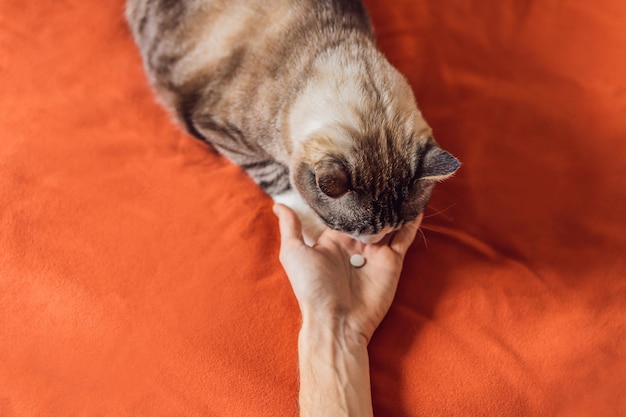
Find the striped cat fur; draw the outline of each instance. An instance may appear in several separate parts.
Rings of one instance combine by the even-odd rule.
[[[418,109],[410,86],[377,49],[371,24],[364,6],[356,0],[128,0],[126,15],[150,81],[160,101],[191,135],[206,141],[248,173],[254,181],[277,201],[292,207],[302,219],[306,240],[313,242],[326,225],[368,243],[378,241],[387,233],[416,218],[424,209],[435,183],[452,175],[459,168],[459,162],[435,143],[431,130]]]

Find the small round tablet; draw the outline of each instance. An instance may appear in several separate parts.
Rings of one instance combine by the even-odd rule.
[[[353,267],[358,268],[362,267],[365,263],[365,258],[360,254],[352,254],[350,258],[350,263]]]

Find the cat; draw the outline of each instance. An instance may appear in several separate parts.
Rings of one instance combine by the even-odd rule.
[[[385,58],[377,48],[369,15],[360,0],[128,0],[126,17],[141,54],[146,72],[159,100],[191,135],[206,141],[249,174],[256,183],[276,201],[291,207],[300,216],[306,241],[311,245],[327,226],[366,243],[377,243],[387,234],[416,219],[426,206],[436,182],[450,177],[461,166],[457,159],[439,147],[417,106],[412,90],[405,79]]]

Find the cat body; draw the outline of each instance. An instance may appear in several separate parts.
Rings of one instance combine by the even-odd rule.
[[[129,0],[127,6],[127,19],[139,48],[148,77],[160,100],[190,134],[208,142],[229,159],[240,166],[275,200],[292,207],[301,218],[306,236],[312,242],[326,225],[366,242],[378,241],[387,233],[416,218],[426,205],[435,182],[451,175],[459,166],[458,161],[438,146],[417,107],[410,86],[377,49],[368,15],[358,0]]]

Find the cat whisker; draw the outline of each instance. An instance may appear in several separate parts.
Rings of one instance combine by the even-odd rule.
[[[455,235],[452,231],[446,228],[439,227],[433,226],[423,225],[422,223],[422,228],[445,236],[449,236],[454,237]]]
[[[411,228],[416,228],[417,230],[421,235],[423,239],[424,243],[426,249],[428,249],[428,244],[427,239],[422,229],[423,225],[420,224],[419,226],[415,223],[411,222],[413,223],[406,223],[404,226]]]
[[[439,232],[439,229],[434,228],[429,226],[425,224],[421,224],[420,228],[426,230],[432,231],[435,232]]]
[[[430,249],[429,248],[426,236],[422,229],[423,228],[418,228],[418,231],[421,235],[423,239],[426,250]]]
[[[424,219],[434,217],[438,215],[442,214],[448,211],[454,207],[455,207],[457,203],[454,203],[442,210],[438,210],[434,207],[432,205],[428,206],[430,207],[435,210],[436,210],[435,213],[427,215],[424,215]]]

